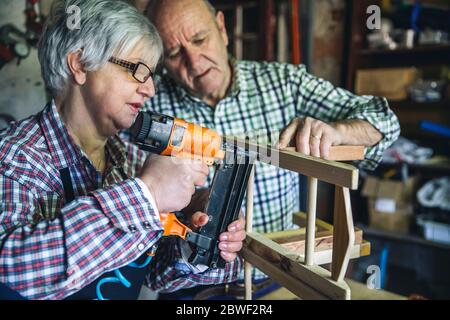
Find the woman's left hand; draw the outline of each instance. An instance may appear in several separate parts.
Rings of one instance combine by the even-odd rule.
[[[234,221],[227,226],[227,231],[222,233],[219,238],[219,243],[220,255],[225,261],[230,262],[236,259],[238,253],[242,248],[243,242],[246,236],[245,229],[245,221],[241,214],[241,216],[238,220]],[[201,212],[197,212],[191,216],[191,224],[196,228],[202,227],[207,224],[208,220],[208,214]]]

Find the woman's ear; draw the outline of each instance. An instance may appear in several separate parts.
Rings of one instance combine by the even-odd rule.
[[[83,85],[86,81],[87,73],[82,64],[81,61],[82,50],[81,49],[77,50],[77,51],[69,53],[67,57],[67,61],[68,67],[73,77],[74,82],[79,85]]]

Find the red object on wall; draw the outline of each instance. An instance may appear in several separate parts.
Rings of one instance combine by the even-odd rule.
[[[299,1],[297,0],[291,0],[291,29],[292,59],[292,63],[295,64],[300,64],[301,62],[300,38],[300,34],[299,13]]]

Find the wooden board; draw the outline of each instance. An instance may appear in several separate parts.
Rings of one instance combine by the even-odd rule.
[[[257,233],[248,233],[241,254],[244,259],[265,273],[270,277],[296,294],[305,299],[350,299],[350,290],[344,281],[337,282],[332,280],[330,272],[319,266],[307,266],[303,265],[303,259],[298,255],[292,254],[280,245],[272,241]]]
[[[331,146],[329,151],[329,155],[327,160],[336,161],[349,161],[364,160],[365,156],[364,157],[365,151],[365,147],[360,145],[356,146],[341,145],[339,146]],[[281,150],[285,151],[296,151],[295,147],[289,147]]]
[[[302,227],[306,227],[306,215],[308,215],[304,212],[298,212],[293,214],[293,223],[298,226],[304,228]],[[316,230],[319,231],[332,231],[334,226],[322,220],[318,219],[316,219]]]
[[[361,283],[350,279],[345,279],[346,283],[347,283],[351,290],[351,299],[354,300],[407,300],[407,297],[383,290],[379,289],[369,289],[365,283]],[[301,299],[287,289],[283,287],[257,299],[259,300],[298,300]]]
[[[311,156],[309,156],[293,151],[284,151],[242,140],[235,137],[225,137],[225,141],[232,143],[248,150],[258,153],[258,161],[273,165],[311,177],[336,185],[349,188],[354,190],[358,188],[358,169],[349,164],[326,160]]]
[[[339,281],[343,281],[347,269],[351,250],[355,240],[354,228],[351,207],[349,189],[337,186],[335,186],[335,192],[333,230],[333,246],[331,271],[333,280]]]

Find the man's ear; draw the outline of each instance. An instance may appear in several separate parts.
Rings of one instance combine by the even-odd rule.
[[[86,81],[87,73],[82,64],[81,61],[82,50],[81,49],[77,50],[77,51],[69,53],[67,57],[67,62],[69,70],[73,77],[73,81],[77,84],[79,85],[83,85]]]
[[[229,42],[225,24],[225,20],[224,15],[222,11],[218,11],[216,14],[216,22],[218,26],[220,33],[223,39],[226,46],[228,46]]]

